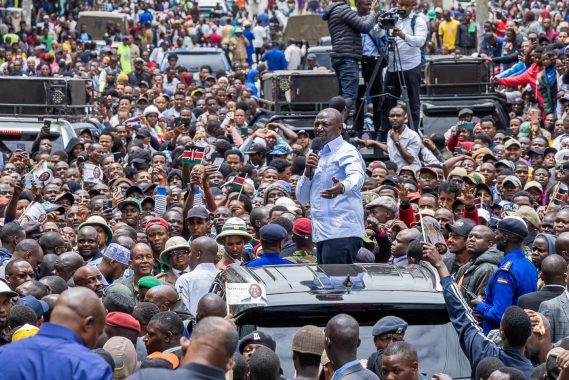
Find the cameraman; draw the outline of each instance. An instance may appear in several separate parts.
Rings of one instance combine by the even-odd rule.
[[[428,29],[426,22],[422,17],[413,11],[417,3],[417,0],[398,0],[397,5],[397,11],[399,15],[392,33],[397,46],[395,52],[390,52],[388,65],[384,83],[385,92],[397,98],[401,97],[401,84],[397,75],[402,74],[407,88],[413,130],[418,131],[420,116],[420,92],[422,55],[421,48],[425,45]],[[382,104],[382,120],[379,140],[386,142],[389,128],[389,111],[396,104],[396,100],[391,97],[387,97]]]
[[[352,104],[356,103],[358,90],[359,78],[359,62],[362,56],[362,48],[361,33],[367,33],[372,29],[376,22],[376,13],[374,12],[367,16],[359,16],[355,11],[351,9],[346,0],[335,0],[325,11],[323,18],[327,22],[332,42],[332,65],[338,79],[340,95],[344,98],[348,98],[352,100]]]

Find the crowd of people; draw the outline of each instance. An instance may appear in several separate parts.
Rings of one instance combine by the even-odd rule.
[[[241,337],[224,299],[210,290],[221,273],[231,267],[257,268],[269,265],[345,264],[420,265],[438,276],[451,323],[466,359],[474,379],[569,379],[569,301],[567,268],[569,261],[569,115],[566,2],[505,2],[483,26],[482,39],[477,38],[476,4],[446,10],[405,0],[395,5],[401,11],[392,32],[401,55],[410,54],[400,67],[391,55],[383,72],[373,74],[387,36],[370,1],[358,0],[353,4],[310,1],[269,2],[267,11],[255,2],[236,1],[228,15],[216,8],[211,19],[201,19],[197,3],[168,1],[136,4],[108,2],[108,11],[128,14],[128,34],[109,26],[104,47],[97,47],[85,25],[77,24],[77,13],[94,5],[77,1],[36,3],[32,28],[4,16],[1,28],[0,68],[4,76],[85,78],[99,128],[83,129],[60,150],[53,148],[54,135],[46,124],[30,148],[3,152],[0,168],[0,362],[0,379],[226,379],[281,379],[283,364],[272,336],[257,330]],[[415,342],[405,340],[406,321],[396,316],[384,316],[372,328],[376,350],[358,358],[359,323],[347,314],[330,315],[326,325],[299,327],[290,347],[296,379],[423,379]],[[303,60],[314,65],[303,41],[280,41],[287,16],[304,12],[322,14],[329,24],[332,41],[332,64],[341,85],[341,96],[331,98],[328,107],[315,116],[313,130],[300,130],[267,119],[259,104],[262,72],[300,67]],[[479,54],[496,64],[492,81],[509,106],[509,128],[499,130],[497,120],[464,107],[444,134],[418,134],[421,64],[424,54]],[[375,94],[383,85],[401,95],[398,71],[406,77],[411,108],[373,98],[371,120],[379,138],[347,140],[343,136],[357,111],[357,90],[352,81],[359,68]],[[219,45],[233,62],[231,71],[217,72],[203,64],[196,75],[179,65],[175,49]],[[363,146],[384,151],[384,159],[365,163],[358,149]],[[256,286],[249,298],[272,304]],[[448,379],[448,374],[428,374],[439,380]]]

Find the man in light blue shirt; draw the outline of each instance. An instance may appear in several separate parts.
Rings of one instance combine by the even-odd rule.
[[[307,158],[305,172],[297,184],[296,193],[297,200],[302,204],[311,206],[313,230],[313,239],[317,244],[317,251],[318,263],[329,264],[341,264],[352,263],[363,243],[364,225],[364,212],[361,197],[361,190],[365,177],[365,164],[358,150],[341,138],[342,122],[342,116],[337,110],[329,108],[320,112],[316,117],[314,130],[317,138],[323,139],[324,146],[317,156],[313,151]]]

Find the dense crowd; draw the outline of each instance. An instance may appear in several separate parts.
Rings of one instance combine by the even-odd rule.
[[[267,71],[305,67],[320,70],[304,41],[281,41],[288,16],[308,13],[329,14],[336,5],[323,1],[291,1],[266,3],[236,1],[227,13],[217,6],[210,19],[202,18],[195,2],[105,3],[106,10],[128,15],[128,34],[109,24],[103,47],[97,45],[83,24],[78,24],[78,12],[93,9],[91,2],[35,2],[31,27],[4,15],[0,30],[0,70],[3,76],[81,78],[87,80],[92,112],[88,115],[98,127],[83,129],[60,150],[54,149],[50,128],[46,124],[29,150],[3,151],[0,169],[0,243],[0,379],[225,379],[280,379],[284,364],[276,353],[277,340],[259,329],[241,337],[222,293],[209,293],[215,281],[229,267],[259,268],[267,265],[376,263],[402,266],[421,265],[439,278],[450,321],[458,334],[446,338],[458,340],[475,379],[569,379],[569,301],[567,268],[569,261],[569,208],[566,204],[569,180],[569,79],[567,2],[511,1],[496,3],[490,21],[476,20],[476,4],[448,9],[401,0],[400,4],[427,24],[426,54],[479,55],[496,63],[492,81],[509,106],[509,128],[499,130],[497,120],[464,107],[443,134],[419,135],[415,111],[393,103],[382,118],[369,114],[365,119],[377,132],[387,122],[379,139],[343,139],[355,113],[352,100],[337,96],[314,119],[314,129],[300,130],[269,119],[257,100],[262,96],[260,77]],[[359,322],[347,314],[330,315],[326,326],[299,327],[290,348],[297,379],[419,379],[421,363],[412,340],[405,341],[407,322],[396,316],[384,316],[372,327],[375,351],[358,358]],[[220,47],[232,62],[231,71],[216,72],[204,64],[195,75],[179,64],[175,50],[200,46]],[[357,18],[376,11],[369,1],[359,0],[343,11]],[[378,148],[384,159],[364,163],[357,147]],[[260,287],[251,286],[249,302],[271,304]],[[429,374],[440,380],[450,378],[444,374]]]

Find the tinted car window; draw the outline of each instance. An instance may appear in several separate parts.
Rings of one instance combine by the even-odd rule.
[[[221,70],[226,70],[228,69],[225,58],[222,54],[178,54],[178,65],[183,67],[192,72],[198,72],[200,67],[203,65],[208,65],[212,67],[213,73],[215,73]]]

